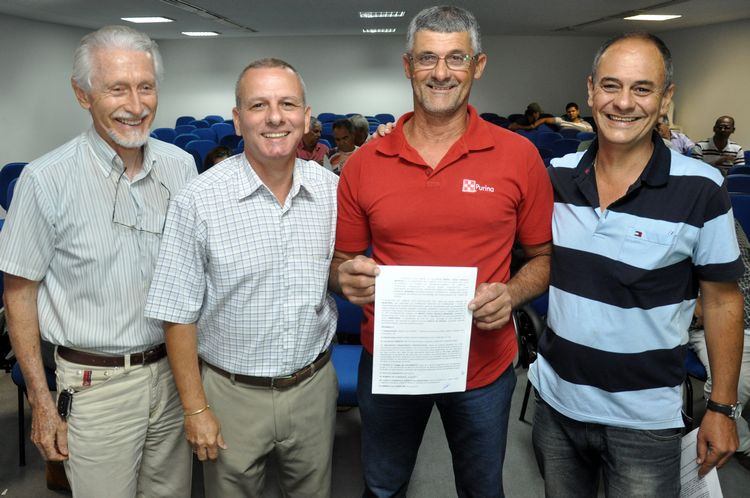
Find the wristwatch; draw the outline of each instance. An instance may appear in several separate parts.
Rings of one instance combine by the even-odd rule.
[[[710,399],[706,400],[706,409],[714,411],[723,414],[727,416],[731,419],[736,420],[741,416],[742,409],[742,405],[738,402],[732,405],[728,405],[715,402]]]

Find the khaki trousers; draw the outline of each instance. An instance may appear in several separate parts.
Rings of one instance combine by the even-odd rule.
[[[204,388],[208,401],[219,421],[227,449],[219,451],[219,457],[216,461],[203,463],[205,495],[212,498],[233,497],[261,497],[265,486],[265,469],[267,457],[273,453],[278,465],[279,480],[284,496],[303,497],[329,497],[331,486],[331,467],[338,385],[332,362],[328,362],[326,366],[310,378],[293,387],[285,389],[269,389],[232,382],[204,365],[202,371]]]
[[[95,367],[69,362],[56,354],[57,367],[56,372],[58,392],[70,387],[76,390],[68,423],[69,459],[64,463],[74,498],[189,497],[191,492],[192,455],[184,435],[181,403],[166,357],[152,364],[121,367]]]

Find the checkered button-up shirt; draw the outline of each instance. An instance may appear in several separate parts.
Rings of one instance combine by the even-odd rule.
[[[199,356],[206,361],[232,373],[256,376],[286,376],[310,363],[328,347],[335,332],[337,315],[334,303],[326,289],[335,236],[337,176],[315,163],[296,159],[292,187],[282,207],[242,154],[226,160],[195,179],[175,198],[170,207],[157,266],[147,301],[146,316],[176,323],[197,323]]]

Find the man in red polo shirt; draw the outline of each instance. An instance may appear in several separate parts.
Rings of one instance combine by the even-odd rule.
[[[510,310],[547,289],[551,232],[552,190],[543,164],[533,145],[517,135],[480,119],[468,102],[472,82],[480,77],[488,59],[481,51],[477,22],[470,12],[457,7],[434,7],[423,10],[410,23],[403,65],[413,90],[414,112],[401,117],[392,134],[366,144],[350,158],[340,180],[336,247],[331,272],[331,285],[354,303],[364,305],[365,319],[362,329],[363,354],[360,363],[358,395],[362,420],[362,450],[367,496],[405,496],[426,423],[435,404],[439,409],[452,454],[458,496],[503,496],[502,473],[510,401],[515,382],[512,363],[516,350],[516,340],[510,316]],[[474,316],[466,391],[457,393],[413,396],[372,394],[373,308],[375,278],[381,265],[477,266],[479,286],[469,306]],[[510,279],[511,246],[518,239],[530,260]],[[373,248],[372,259],[362,255],[370,244]]]

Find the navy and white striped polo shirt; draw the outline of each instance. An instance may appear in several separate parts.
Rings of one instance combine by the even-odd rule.
[[[734,281],[743,273],[728,194],[719,170],[669,150],[661,140],[654,140],[654,151],[644,171],[626,194],[602,211],[599,206],[593,163],[597,150],[596,142],[586,151],[553,160],[550,175],[554,189],[553,250],[547,331],[540,337],[538,358],[529,371],[530,379],[544,400],[560,413],[575,420],[636,429],[662,429],[682,426],[680,386],[685,377],[684,357],[699,281]]]

